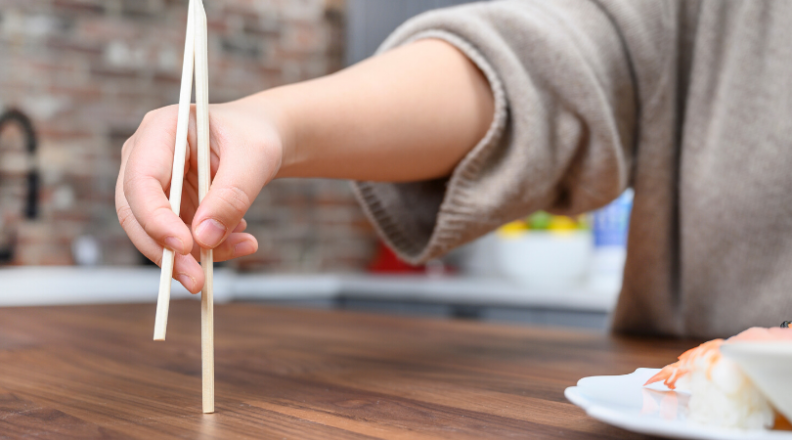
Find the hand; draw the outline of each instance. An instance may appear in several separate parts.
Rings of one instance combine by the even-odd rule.
[[[210,106],[211,169],[215,179],[205,200],[199,205],[197,200],[196,141],[194,118],[190,122],[189,145],[180,217],[173,215],[167,198],[171,178],[177,114],[176,106],[148,113],[135,134],[125,143],[115,198],[119,220],[136,247],[159,266],[163,247],[176,251],[174,275],[190,292],[199,292],[205,280],[196,259],[200,246],[213,249],[216,262],[256,252],[256,238],[244,232],[246,225],[242,217],[265,184],[276,177],[315,177],[402,182],[427,180],[449,176],[458,163],[486,135],[494,116],[494,97],[485,75],[461,52],[445,41],[426,39],[403,46],[326,77],[268,90],[232,103]]]
[[[273,178],[280,167],[282,155],[282,142],[273,118],[259,106],[254,110],[244,101],[210,106],[210,136],[212,185],[203,202],[198,204],[197,147],[194,107],[191,115],[180,218],[173,213],[168,200],[175,143],[177,106],[167,107],[147,113],[136,133],[123,145],[121,166],[116,188],[116,205],[119,221],[135,246],[148,258],[160,266],[164,246],[176,252],[173,276],[194,294],[202,290],[204,275],[198,262],[200,247],[214,249],[214,261],[222,261],[255,253],[258,246],[256,239],[244,231],[247,225],[243,217],[265,184]]]

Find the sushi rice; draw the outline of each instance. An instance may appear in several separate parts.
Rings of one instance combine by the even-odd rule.
[[[719,339],[707,342],[682,354],[679,361],[664,368],[656,375],[648,381],[647,385],[662,380],[671,389],[690,392],[690,399],[688,405],[688,420],[698,424],[728,428],[751,429],[771,429],[783,418],[779,416],[767,399],[744,373],[736,363],[722,356],[720,350],[720,345],[734,341],[763,341],[792,339],[792,328],[752,328],[726,341]]]

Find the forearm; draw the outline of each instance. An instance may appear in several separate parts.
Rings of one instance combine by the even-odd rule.
[[[487,79],[468,58],[448,43],[438,40],[422,40],[371,59],[330,76],[307,82],[266,91],[241,101],[246,106],[276,109],[283,138],[283,159],[277,177],[318,177],[386,181],[414,181],[448,176],[455,166],[485,135],[493,119],[494,101]]]

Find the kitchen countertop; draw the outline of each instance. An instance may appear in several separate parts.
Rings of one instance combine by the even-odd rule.
[[[0,308],[0,437],[63,438],[293,438],[297,439],[376,438],[422,439],[427,438],[638,439],[647,438],[596,422],[563,398],[563,390],[583,376],[630,373],[637,367],[658,367],[670,362],[694,341],[631,339],[601,333],[504,326],[465,321],[432,320],[335,311],[284,308],[237,303],[215,306],[216,414],[201,415],[200,387],[199,304],[191,300],[171,303],[167,342],[152,342],[155,304]]]
[[[339,274],[256,274],[238,273],[225,269],[217,269],[214,278],[215,303],[220,303],[238,300],[251,301],[363,299],[530,308],[605,313],[612,312],[618,296],[618,285],[603,290],[587,285],[559,287],[527,287],[503,277],[401,275]],[[0,306],[66,305],[71,304],[150,302],[156,300],[160,271],[157,267],[110,267],[40,266],[0,268]],[[172,298],[187,298],[191,296],[180,284],[173,282]]]

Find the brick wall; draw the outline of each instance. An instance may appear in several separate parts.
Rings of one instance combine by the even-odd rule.
[[[122,145],[148,110],[177,102],[187,4],[186,0],[0,0],[0,110],[15,107],[31,116],[40,140],[37,162],[42,181],[39,218],[31,221],[20,218],[26,165],[20,135],[13,129],[5,130],[0,139],[0,248],[16,242],[14,264],[73,264],[72,243],[76,237],[90,235],[99,242],[103,264],[139,264],[141,259],[119,226],[115,215],[113,194]],[[323,75],[342,67],[344,0],[205,0],[209,20],[211,100],[217,102],[234,99],[266,88]],[[258,254],[232,264],[243,270],[311,271],[318,270],[344,271],[362,269],[372,254],[373,234],[353,198],[346,182],[285,180],[274,182],[265,189],[246,218],[261,244]]]

